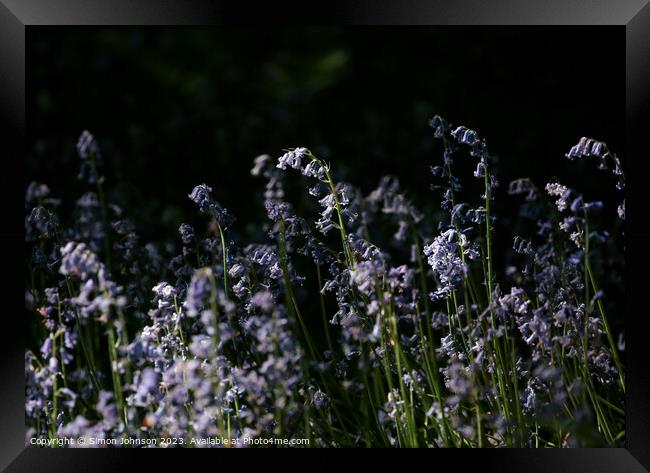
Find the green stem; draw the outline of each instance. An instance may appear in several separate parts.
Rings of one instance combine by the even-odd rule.
[[[210,303],[213,316],[213,329],[212,340],[213,362],[216,364],[218,358],[220,338],[219,335],[219,323],[217,299],[217,286],[213,271],[210,268],[207,273],[211,286],[211,292]],[[227,432],[223,417],[223,410],[219,408],[219,412],[216,416],[216,425],[222,435]],[[217,392],[219,388],[219,380],[217,379],[211,374],[211,380],[214,392]]]
[[[326,312],[324,296],[321,292],[322,286],[323,286],[321,273],[320,266],[317,262],[316,265],[317,276],[318,286],[318,290],[319,294],[321,311],[322,315],[324,331],[328,347],[333,357],[334,351],[332,342],[329,330],[329,324]]]
[[[285,297],[288,309],[293,312],[298,320],[300,327],[313,360],[319,360],[315,346],[305,324],[297,303],[293,289],[289,272],[288,259],[285,236],[285,230],[284,219],[279,219],[279,228],[278,243],[280,260],[285,288]]]
[[[486,284],[492,327],[496,331],[496,325],[493,308],[493,259],[492,252],[491,219],[490,209],[491,207],[491,188],[489,180],[489,167],[486,159],[484,162],[485,211],[486,237]],[[500,339],[495,335],[493,339],[496,355],[497,376],[502,390],[502,395],[506,395],[513,387],[504,380],[509,378],[506,366]],[[514,408],[520,428],[523,428],[523,418],[518,391],[513,391],[510,401],[514,406]],[[513,377],[517,377],[516,368],[512,363],[510,369]],[[508,398],[503,399],[507,406]],[[508,389],[506,391],[506,385],[508,385]]]
[[[619,381],[624,394],[625,392],[625,385],[624,370],[618,354],[618,351],[612,335],[607,316],[602,302],[599,298],[597,301],[597,305],[605,331],[612,357],[619,375]],[[592,288],[595,293],[599,291],[598,286],[593,274],[589,260],[590,259],[585,260],[588,275]]]
[[[52,394],[53,398],[52,425],[55,430],[57,425],[58,409],[58,388],[57,373],[54,373],[52,377]],[[56,338],[53,334],[52,345],[52,356],[56,357],[56,353],[57,348],[56,343]]]
[[[477,431],[478,445],[479,449],[484,447],[483,442],[483,437],[480,407],[477,400],[475,406],[476,413]]]
[[[327,182],[332,193],[337,213],[339,230],[341,235],[343,249],[347,264],[351,268],[353,267],[355,261],[347,240],[347,235],[343,221],[342,208],[338,196],[336,185],[333,180],[328,166],[321,160],[310,153],[310,158],[314,160],[324,169]]]
[[[109,273],[111,273],[111,257],[110,253],[111,248],[110,233],[110,228],[108,224],[107,205],[103,190],[102,181],[102,177],[100,177],[97,167],[97,163],[95,157],[94,152],[90,151],[90,159],[93,170],[97,177],[96,181],[98,197],[100,201],[102,220],[105,232],[104,241],[106,264]]]
[[[128,424],[123,398],[122,387],[120,379],[117,354],[116,349],[116,341],[113,327],[109,322],[107,328],[108,335],[109,355],[111,367],[110,365],[115,397],[120,416],[126,425]]]
[[[224,293],[228,296],[228,274],[227,257],[227,253],[224,234],[221,226],[217,221],[217,226],[219,231],[221,243],[222,250],[223,264],[223,273]]]

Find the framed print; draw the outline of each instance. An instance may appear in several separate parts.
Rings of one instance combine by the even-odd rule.
[[[644,472],[650,467],[650,422],[644,290],[649,235],[644,228],[650,50],[650,8],[645,1],[545,2],[332,2],[316,8],[224,2],[1,1],[3,127],[9,132],[5,146],[3,248],[21,277],[7,271],[0,464],[8,471],[127,471],[144,458],[140,450],[238,449],[304,452],[325,449],[411,449],[450,462],[477,462],[488,472]],[[166,453],[146,456],[148,466],[165,460]]]

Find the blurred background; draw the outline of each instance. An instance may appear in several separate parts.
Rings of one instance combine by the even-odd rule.
[[[145,240],[175,235],[179,224],[197,213],[186,195],[202,181],[213,187],[216,198],[239,219],[231,231],[253,237],[266,217],[260,201],[264,183],[249,175],[253,158],[265,152],[277,158],[285,148],[304,146],[332,162],[335,176],[371,191],[383,174],[395,174],[418,206],[435,210],[440,195],[431,191],[430,165],[441,161],[441,150],[427,122],[436,113],[456,124],[469,126],[485,137],[497,161],[502,194],[511,180],[529,175],[541,188],[553,176],[585,193],[587,198],[612,202],[606,215],[614,215],[620,196],[614,196],[613,181],[591,163],[568,162],[563,154],[584,135],[605,141],[623,157],[624,91],[624,30],[614,27],[483,27],[477,28],[431,27],[284,27],[268,28],[28,28],[28,134],[27,181],[44,181],[70,208],[86,187],[76,179],[79,163],[74,144],[84,128],[92,131],[101,146],[109,199],[127,209]],[[496,206],[507,226],[513,217],[506,195],[498,196]],[[303,186],[296,177],[295,192],[305,197]]]

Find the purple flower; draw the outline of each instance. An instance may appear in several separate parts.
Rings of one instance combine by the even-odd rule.
[[[31,213],[28,219],[28,221],[39,234],[44,237],[51,237],[55,235],[57,224],[55,215],[50,212],[45,208],[41,206],[39,206],[32,209]]]
[[[617,212],[618,216],[621,220],[625,220],[625,199],[617,208]]]
[[[191,225],[190,225],[184,223],[179,226],[179,232],[182,241],[184,245],[192,245],[195,241],[195,237],[194,230]]]
[[[446,297],[456,285],[458,285],[463,279],[467,269],[460,256],[460,250],[461,246],[465,240],[464,236],[453,229],[449,229],[434,239],[432,243],[425,246],[423,250],[429,264],[433,270],[434,274],[440,283],[440,288],[433,294],[434,298],[439,298]]]
[[[562,212],[567,208],[568,204],[568,200],[572,192],[565,186],[558,183],[548,183],[546,186],[546,191],[550,196],[559,197],[556,201],[556,205],[559,211]]]
[[[436,138],[440,138],[444,136],[444,134],[448,131],[449,125],[446,120],[438,115],[435,115],[429,122],[429,126],[434,129],[434,135]]]
[[[602,157],[609,152],[605,143],[586,137],[582,137],[576,145],[574,145],[566,155],[567,158],[571,159],[587,157]]]
[[[275,304],[274,297],[270,291],[260,291],[253,295],[250,302],[251,306],[260,308],[262,311],[267,312],[271,310]]]
[[[69,276],[75,276],[79,277],[83,280],[87,280],[91,276],[98,275],[102,275],[104,271],[104,266],[95,253],[88,249],[85,243],[68,242],[61,250],[62,260],[60,268],[60,273]]]
[[[278,160],[277,168],[284,170],[286,170],[288,166],[294,169],[301,170],[302,172],[302,160],[305,155],[309,154],[309,150],[303,147],[299,147],[292,150],[290,150],[280,157]]]
[[[203,309],[209,306],[209,301],[212,296],[213,288],[212,278],[215,278],[211,273],[211,269],[207,268],[203,268],[195,272],[190,283],[187,293],[185,304],[188,316],[195,317],[199,315]]]
[[[99,155],[99,149],[98,144],[94,137],[88,130],[84,130],[80,136],[76,145],[77,150],[80,158],[85,160],[90,157],[97,158]]]
[[[209,215],[215,218],[218,224],[225,228],[231,224],[234,220],[234,219],[225,208],[221,207],[219,203],[215,201],[211,194],[212,188],[204,184],[202,184],[195,187],[189,195],[189,198],[199,206],[200,211]]]
[[[531,201],[535,200],[537,196],[533,183],[528,179],[518,179],[511,182],[507,193],[511,195],[526,194],[526,200]]]

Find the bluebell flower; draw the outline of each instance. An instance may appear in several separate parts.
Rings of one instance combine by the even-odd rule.
[[[274,297],[270,291],[259,291],[252,296],[250,304],[255,307],[260,308],[263,312],[268,312],[272,309],[275,304]]]
[[[230,215],[226,209],[222,207],[219,203],[215,201],[211,193],[213,189],[205,184],[202,184],[195,187],[189,195],[189,198],[199,206],[200,211],[214,217],[218,224],[225,228],[229,226],[235,219]]]
[[[55,216],[45,208],[41,206],[38,206],[33,208],[28,219],[29,224],[43,237],[49,238],[55,235],[58,223]]]
[[[267,170],[272,159],[268,154],[258,155],[254,160],[254,166],[251,170],[251,175],[256,176],[260,175],[266,170]]]
[[[313,403],[317,410],[323,410],[330,406],[330,400],[328,396],[323,392],[319,389],[314,388],[310,385],[309,392],[312,398]]]
[[[460,247],[463,240],[463,236],[453,229],[449,229],[434,239],[432,243],[425,246],[423,250],[428,262],[440,284],[440,286],[434,294],[434,298],[446,297],[463,279],[467,271],[467,267],[460,257]]]
[[[129,403],[134,406],[145,407],[155,402],[160,395],[158,388],[159,382],[159,376],[153,368],[147,367],[138,373],[134,387],[135,392],[129,397]]]
[[[321,164],[315,160],[312,160],[306,165],[302,171],[303,175],[315,178],[321,181],[325,179],[325,170]]]
[[[375,283],[386,271],[379,261],[364,261],[356,263],[350,273],[351,281],[356,285],[361,292],[369,296],[375,291]]]
[[[448,366],[442,369],[445,385],[453,394],[453,395],[446,400],[451,404],[457,404],[471,395],[472,387],[471,375],[465,365],[456,357],[452,357]]]
[[[299,147],[288,151],[278,159],[277,167],[280,169],[285,170],[288,166],[298,170],[302,170],[302,160],[305,155],[309,154],[309,150],[303,147]]]
[[[183,223],[179,227],[179,232],[182,241],[184,245],[192,245],[195,241],[195,237],[194,230],[191,225]]]
[[[583,200],[582,196],[579,196],[574,199],[573,200],[570,206],[570,210],[575,213],[576,213],[584,209]]]
[[[531,255],[534,251],[531,242],[524,239],[518,236],[514,236],[513,249],[518,253]]]
[[[617,208],[617,213],[618,217],[622,220],[625,220],[625,199]]]
[[[75,276],[79,277],[83,280],[87,280],[90,276],[103,274],[104,266],[95,253],[88,249],[85,243],[68,242],[61,249],[61,253],[62,257],[60,269],[61,274],[68,276]]]
[[[459,126],[451,133],[460,143],[472,146],[479,142],[478,136],[476,132],[467,128],[463,126]]]
[[[212,188],[204,184],[202,184],[195,187],[189,195],[190,199],[197,204],[202,212],[209,212],[211,209],[213,201],[211,196]]]
[[[261,245],[248,245],[245,249],[246,254],[249,256],[251,261],[262,267],[269,278],[274,280],[282,278],[283,273],[280,262],[274,250],[268,245]]]
[[[556,205],[559,211],[562,212],[567,208],[568,204],[568,200],[572,192],[565,186],[558,183],[548,183],[546,186],[547,193],[551,196],[558,197],[556,201]]]
[[[440,138],[444,136],[444,134],[448,131],[449,125],[446,120],[438,115],[435,115],[429,122],[429,126],[434,129],[434,135],[436,138]]]
[[[601,157],[608,153],[607,145],[605,143],[592,139],[583,136],[576,145],[574,145],[566,155],[569,159],[588,157]]]
[[[32,181],[28,186],[26,191],[25,200],[27,203],[31,203],[33,204],[38,203],[49,196],[51,192],[49,187],[45,184],[39,183]]]
[[[81,160],[81,166],[78,178],[90,184],[94,184],[100,180],[97,167],[101,160],[101,156],[98,144],[93,135],[85,129],[80,136],[76,145],[79,156]]]
[[[232,265],[228,272],[229,276],[233,278],[239,278],[244,275],[247,271],[245,266],[244,265],[239,263],[234,263],[236,264]]]
[[[289,218],[290,212],[290,206],[288,203],[276,200],[268,199],[263,202],[269,219],[275,222],[279,221],[281,219],[285,219]]]
[[[95,407],[97,411],[101,414],[104,425],[109,429],[117,424],[119,419],[118,417],[117,408],[114,402],[114,394],[108,391],[103,390],[99,392],[98,401]]]
[[[97,142],[92,134],[88,130],[84,130],[80,136],[76,145],[79,156],[82,159],[87,159],[92,156],[98,157],[99,153],[99,148]]]
[[[465,145],[469,147],[471,156],[484,158],[487,154],[487,147],[483,141],[479,139],[477,132],[468,128],[463,126],[460,126],[451,132],[451,135],[457,140],[459,144]]]
[[[209,301],[213,294],[213,284],[211,281],[214,277],[211,273],[211,269],[207,268],[203,268],[195,272],[188,288],[185,303],[188,316],[195,317],[199,315],[203,309],[209,306]]]
[[[77,398],[77,394],[67,387],[59,388],[60,399],[64,407],[68,409],[73,409]]]
[[[518,179],[511,182],[507,193],[511,195],[526,194],[526,201],[532,201],[536,199],[537,195],[535,188],[532,182],[528,179]]]
[[[485,165],[483,162],[479,162],[477,165],[476,170],[475,170],[473,175],[477,178],[481,178],[485,176]]]
[[[583,208],[586,212],[603,209],[603,205],[602,201],[593,201],[591,202],[586,202],[583,207]]]

